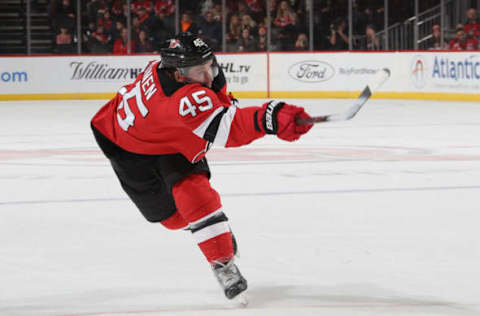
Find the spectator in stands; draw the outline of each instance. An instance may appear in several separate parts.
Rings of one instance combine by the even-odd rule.
[[[207,12],[211,12],[213,15],[213,19],[219,23],[222,19],[222,5],[220,1],[216,0],[217,1],[211,0],[204,0],[203,4],[201,6],[201,16],[205,16]],[[227,11],[228,13],[228,8]]]
[[[293,43],[294,36],[295,36],[296,16],[295,12],[291,8],[287,2],[288,1],[281,1],[278,7],[277,12],[275,19],[273,23],[275,27],[274,36],[278,44],[280,44],[280,49],[287,50],[292,48],[288,46],[288,43]]]
[[[252,16],[254,20],[258,22],[262,20],[264,15],[264,0],[260,1],[261,0],[245,0],[247,7],[250,12],[250,16]]]
[[[267,39],[267,29],[264,25],[260,25],[258,29],[257,47],[256,50],[259,51],[266,51],[267,49],[268,42]]]
[[[372,24],[368,24],[365,31],[366,39],[365,46],[361,48],[364,50],[373,51],[380,50],[380,42],[378,37],[376,34],[375,26]]]
[[[133,16],[132,21],[132,26],[131,30],[132,38],[133,41],[137,41],[139,37],[139,34],[142,29],[142,25],[141,25],[138,17],[137,16]]]
[[[294,50],[299,51],[304,51],[308,50],[308,38],[306,34],[302,33],[298,34],[294,47]]]
[[[149,40],[147,36],[147,32],[144,30],[140,30],[139,37],[138,35],[138,40],[135,44],[135,53],[149,53],[153,52],[153,47],[151,41]]]
[[[91,0],[87,5],[87,12],[89,20],[94,22],[98,20],[99,18],[103,17],[105,11],[108,11],[108,7],[107,4],[105,0]]]
[[[60,32],[56,37],[56,41],[57,45],[71,44],[72,42],[72,37],[67,28],[65,27],[60,27]]]
[[[128,4],[125,2],[123,2],[122,7],[121,15],[117,16],[116,18],[121,20],[125,22],[125,26],[128,16]]]
[[[246,14],[242,16],[241,25],[242,30],[246,28],[248,28],[249,29],[251,34],[255,34],[257,30],[257,24],[251,17],[251,16]]]
[[[295,25],[297,29],[303,28],[305,27],[307,23],[307,19],[305,17],[305,10],[306,4],[305,2],[310,0],[288,0],[284,1],[286,2],[288,6],[295,15],[296,24]],[[279,6],[282,6],[281,2],[279,2]]]
[[[180,22],[181,30],[183,32],[190,32],[196,34],[198,33],[198,28],[196,24],[193,20],[192,17],[192,13],[189,11],[186,12],[182,14],[182,18]]]
[[[480,22],[478,18],[477,17],[477,13],[476,9],[472,8],[471,8],[467,10],[467,20],[464,26],[464,29],[467,34],[468,37],[471,38],[475,37],[476,38],[480,36]]]
[[[49,13],[53,29],[56,31],[60,31],[60,27],[66,27],[70,33],[73,31],[75,23],[75,16],[73,7],[71,4],[70,0],[54,0],[51,5]]]
[[[468,38],[462,24],[461,26],[461,24],[457,26],[456,31],[456,37],[450,41],[449,46],[450,50],[474,50],[478,49],[478,40],[475,38]]]
[[[120,39],[122,31],[125,27],[125,23],[121,20],[117,20],[115,23],[115,28],[113,29],[112,36],[112,40],[115,42],[119,37]]]
[[[209,46],[215,51],[219,50],[221,43],[221,24],[214,20],[212,12],[206,11],[205,18],[201,20],[199,24],[200,32],[206,41]]]
[[[166,18],[162,18],[163,14],[161,11],[155,10],[155,15],[151,19],[150,27],[150,31],[149,35],[153,38],[154,50],[159,50],[162,42],[169,38],[170,38],[174,35],[174,31],[169,27],[167,27],[167,23],[168,23]]]
[[[330,49],[331,44],[329,40],[330,38],[330,26],[332,22],[331,1],[315,0],[311,0],[314,1],[314,33],[315,35],[313,39],[314,41],[314,49],[325,50]]]
[[[124,28],[121,33],[121,37],[116,40],[114,44],[113,50],[113,54],[123,55],[124,54],[128,54],[128,45],[127,47],[128,39],[128,29]],[[135,46],[135,42],[132,40],[130,44],[130,51],[132,54],[135,50],[134,51]]]
[[[137,15],[136,17],[138,20],[138,25],[139,27],[148,31],[150,29],[151,21],[148,14],[146,9],[143,7],[139,7],[137,11]]]
[[[115,20],[121,19],[124,17],[123,14],[123,7],[126,1],[127,0],[113,0],[111,7],[112,14]]]
[[[216,3],[211,11],[213,15],[214,20],[221,23],[223,15],[222,9],[222,5],[220,3]]]
[[[242,31],[241,36],[238,41],[237,44],[237,50],[247,52],[256,50],[257,43],[256,43],[254,38],[251,36],[249,28],[244,28]]]
[[[103,15],[97,22],[97,26],[102,26],[106,35],[112,37],[113,35],[115,26],[109,10],[105,10],[104,14]]]
[[[448,45],[446,45],[445,41],[442,41],[441,36],[441,29],[440,25],[436,24],[432,26],[432,32],[431,37],[427,46],[429,49],[434,50],[439,50],[448,49]]]
[[[270,13],[272,17],[275,17],[277,9],[277,1],[279,0],[265,0],[265,2],[266,4],[266,1],[270,1]],[[329,2],[328,0],[327,2]]]
[[[207,12],[213,10],[214,6],[214,1],[212,0],[203,0],[203,3],[201,5],[201,12],[200,10],[202,16],[205,16]]]
[[[156,18],[162,22],[161,28],[165,30],[166,36],[165,38],[168,38],[174,35],[175,31],[175,0],[156,0],[154,7]],[[157,27],[159,25],[157,20]]]
[[[331,24],[330,29],[330,36],[329,40],[330,44],[329,50],[348,50],[349,46],[349,37],[345,34],[346,26],[346,21],[342,18],[338,18]]]
[[[103,54],[107,53],[111,51],[109,43],[110,41],[110,37],[106,34],[104,33],[104,29],[102,25],[99,25],[94,33],[92,33],[89,39],[87,44],[88,48],[91,53],[102,54]]]
[[[289,5],[296,14],[298,14],[299,11],[300,13],[302,9],[305,9],[305,0],[289,0],[287,1]]]
[[[238,4],[238,8],[235,12],[239,17],[243,17],[245,15],[249,15],[250,13],[247,6],[244,1],[239,1]]]
[[[377,6],[373,6],[371,2],[362,1],[358,4],[353,13],[353,25],[355,34],[360,34],[364,33],[368,25],[373,25],[376,29],[379,27],[383,27],[384,13],[383,1],[381,4],[377,4]]]
[[[276,16],[274,21],[274,25],[277,27],[282,28],[289,26],[294,26],[296,23],[296,14],[292,9],[287,2],[288,1],[281,1],[279,7],[278,7]]]
[[[140,9],[144,9],[145,11],[145,13],[149,14],[153,11],[153,7],[152,0],[134,0],[132,4],[132,9],[133,13],[139,15],[139,11]]]
[[[72,41],[72,37],[68,30],[68,28],[64,27],[60,27],[60,32],[56,37],[56,47],[55,52],[61,54],[69,54],[74,52],[73,50]]]
[[[235,50],[236,50],[236,45],[241,35],[242,27],[240,20],[238,16],[238,15],[235,14],[231,16],[229,26],[229,30],[227,36],[227,44],[229,47],[228,51]]]

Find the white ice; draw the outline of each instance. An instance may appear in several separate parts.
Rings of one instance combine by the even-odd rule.
[[[213,175],[212,184],[221,194],[225,211],[238,240],[240,249],[239,267],[249,282],[249,307],[241,310],[225,299],[208,265],[188,232],[166,230],[160,225],[146,222],[121,189],[108,162],[99,151],[89,130],[89,120],[104,101],[0,102],[1,123],[0,134],[0,315],[58,316],[247,315],[325,315],[332,316],[355,315],[429,315],[480,315],[480,103],[468,103],[370,100],[352,121],[317,124],[307,136],[295,143],[287,143],[270,136],[239,149],[213,149],[208,155]],[[313,115],[345,111],[353,100],[288,100],[292,103],[304,105]],[[263,100],[243,100],[242,105],[260,104]]]

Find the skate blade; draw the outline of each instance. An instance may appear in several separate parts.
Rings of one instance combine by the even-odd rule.
[[[248,305],[248,300],[244,294],[245,293],[240,293],[232,300],[235,304],[242,308],[246,308]]]

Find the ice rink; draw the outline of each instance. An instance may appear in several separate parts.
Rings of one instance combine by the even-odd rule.
[[[207,156],[213,173],[212,184],[222,194],[224,208],[240,246],[239,267],[249,282],[249,307],[241,309],[225,299],[208,265],[188,232],[166,230],[160,225],[146,222],[123,192],[107,161],[97,148],[89,128],[89,120],[104,101],[86,101],[0,102],[2,125],[0,132],[0,315],[59,316],[247,315],[406,316],[479,316],[480,309],[480,103],[470,103],[370,100],[353,120],[316,125],[306,136],[296,143],[287,143],[268,136],[246,147],[234,149],[213,148]],[[303,105],[313,114],[342,112],[353,100],[303,100],[288,100]],[[243,100],[242,105],[259,105],[263,100]]]

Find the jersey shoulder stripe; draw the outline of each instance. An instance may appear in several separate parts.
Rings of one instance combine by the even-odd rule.
[[[211,123],[218,117],[222,117],[225,110],[225,108],[223,107],[218,107],[214,112],[203,121],[193,132],[195,134],[201,138],[205,139],[208,141],[213,142],[214,139],[209,138],[207,135],[207,130],[209,130]],[[214,131],[210,130],[208,134],[210,134]]]
[[[217,128],[214,144],[219,145],[217,146],[225,147],[229,136],[231,127],[237,108],[236,106],[230,106],[224,114],[220,121],[219,125]]]

